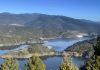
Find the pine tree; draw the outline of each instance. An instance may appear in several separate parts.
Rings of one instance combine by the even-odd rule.
[[[79,70],[78,67],[71,62],[71,58],[69,57],[64,57],[63,62],[59,68],[59,70]]]
[[[14,59],[12,58],[8,58],[8,60],[7,58],[3,64],[1,64],[0,69],[1,70],[19,70],[19,66],[18,62]]]
[[[38,56],[32,56],[32,57],[28,59],[27,68],[23,69],[26,70],[45,70],[45,66],[42,61]]]

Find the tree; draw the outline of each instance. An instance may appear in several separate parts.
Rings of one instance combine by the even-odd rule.
[[[14,59],[12,58],[8,58],[8,60],[7,58],[3,64],[1,64],[0,69],[1,70],[19,70],[19,66],[18,62]]]
[[[28,59],[28,63],[27,64],[24,68],[24,70],[45,70],[45,66],[42,61],[38,56],[32,56],[32,57]],[[26,69],[26,67],[27,67],[27,68]]]
[[[94,46],[94,55],[87,61],[85,66],[85,70],[100,70],[100,37],[98,37],[97,40],[96,46]]]
[[[96,46],[94,46],[94,52],[95,50],[94,55],[100,56],[100,37],[98,37],[97,40]]]
[[[27,70],[27,65],[25,63],[24,68],[24,70]]]
[[[71,62],[71,58],[69,57],[64,57],[63,62],[59,68],[59,70],[79,70],[78,67]]]

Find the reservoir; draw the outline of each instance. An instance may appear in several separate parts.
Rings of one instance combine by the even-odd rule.
[[[77,42],[89,39],[90,38],[84,37],[85,38],[81,37],[83,38],[68,38],[54,39],[44,41],[44,45],[47,46],[51,46],[48,48],[52,48],[56,50],[57,51],[63,51],[63,50]],[[54,56],[53,57],[49,57],[43,60],[43,61],[46,65],[46,70],[58,70],[59,66],[61,63],[63,58],[62,57]],[[72,57],[72,62],[79,67],[83,65],[84,65],[84,63],[85,59],[80,58]],[[25,59],[23,60],[17,60],[19,61],[21,70],[23,70],[24,64],[28,63],[27,62],[27,60]],[[3,54],[9,52],[9,50],[0,50],[0,54]],[[27,45],[23,45],[18,48],[12,50],[19,50],[21,47],[21,49],[29,46]],[[5,60],[0,58],[0,64],[4,62],[4,61]]]

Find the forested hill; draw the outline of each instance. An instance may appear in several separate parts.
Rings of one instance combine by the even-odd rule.
[[[78,34],[82,34],[86,33],[84,34],[90,33],[88,34],[95,33],[93,34],[98,33],[100,32],[100,26],[99,22],[87,21],[81,20],[83,19],[79,20],[81,19],[76,19],[69,17],[57,15],[50,15],[35,13],[18,14],[9,13],[5,12],[6,13],[0,13],[0,43],[5,43],[5,42],[10,40],[8,39],[14,39],[9,41],[11,42],[24,41],[26,41],[34,38],[36,39],[42,37],[73,37],[77,35]]]
[[[95,37],[94,39],[82,41],[83,42],[78,42],[69,47],[64,50],[67,52],[76,52],[80,54],[84,57],[88,56],[89,58],[94,52],[94,48],[92,48],[96,45],[97,39]]]

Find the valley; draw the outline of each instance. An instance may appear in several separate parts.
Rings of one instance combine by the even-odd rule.
[[[83,41],[91,38],[85,37],[81,38],[64,38],[52,39],[48,39],[43,42],[45,43],[40,44],[42,43],[36,43],[29,45],[23,45],[18,48],[18,47],[9,51],[3,54],[5,55],[2,55],[2,58],[10,58],[12,57],[18,59],[18,61],[22,61],[20,60],[21,58],[23,62],[21,65],[21,69],[23,69],[23,65],[22,65],[23,63],[26,64],[27,62],[27,58],[31,57],[33,55],[41,56],[45,58],[46,56],[47,58],[48,59],[44,59],[43,62],[46,64],[47,70],[49,69],[53,69],[53,70],[57,69],[62,61],[63,56],[61,52],[68,47],[74,44],[75,43],[80,42],[78,41]],[[73,63],[76,64],[77,64],[77,66],[81,67],[81,65],[84,65],[84,61],[86,60],[79,57],[75,56],[77,57],[72,57]],[[55,61],[55,65],[52,65],[51,67],[50,62],[54,61]],[[49,49],[50,47],[48,46],[51,46],[51,49]],[[1,58],[0,60],[2,60]],[[35,54],[32,54],[33,53]]]
[[[12,58],[17,59],[20,65],[20,69],[23,70],[24,66],[24,64],[27,64],[27,60],[31,58],[34,54],[34,56],[39,56],[43,61],[46,65],[46,69],[49,70],[49,69],[56,70],[58,69],[63,60],[63,56],[68,55],[66,56],[71,56],[72,62],[74,64],[79,68],[85,65],[86,60],[92,56],[93,52],[94,51],[92,46],[94,42],[94,41],[91,40],[95,38],[100,34],[99,28],[100,30],[100,26],[99,22],[95,22],[87,20],[77,19],[75,19],[70,17],[57,15],[50,15],[37,13],[23,14],[17,14],[9,13],[5,12],[7,13],[0,13],[0,61],[1,65],[7,58]],[[51,65],[51,62],[55,62],[55,63]]]

